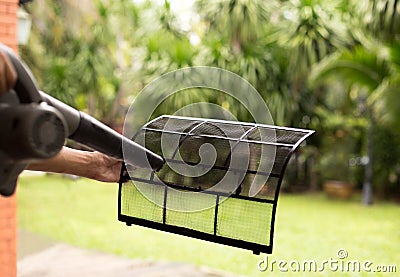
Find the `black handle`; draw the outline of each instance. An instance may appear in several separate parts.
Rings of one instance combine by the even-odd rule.
[[[17,80],[14,89],[17,94],[19,99],[21,103],[39,103],[43,101],[39,93],[38,87],[37,87],[35,79],[32,74],[27,65],[17,57],[15,53],[9,48],[3,44],[0,43],[0,51],[4,52],[8,57],[14,68],[17,74]]]

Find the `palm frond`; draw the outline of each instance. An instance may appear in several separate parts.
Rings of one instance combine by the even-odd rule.
[[[329,57],[313,68],[309,78],[310,84],[315,85],[320,83],[325,79],[335,77],[352,84],[355,84],[366,87],[371,91],[377,88],[384,79],[385,78],[390,75],[390,67],[389,63],[378,55],[378,53],[368,50],[363,47],[356,47],[353,51],[347,50],[337,53]]]

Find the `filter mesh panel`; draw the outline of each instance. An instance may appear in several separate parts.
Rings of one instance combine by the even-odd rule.
[[[222,198],[222,199],[218,209],[217,235],[256,243],[270,245],[270,229],[273,205],[270,203],[264,203],[232,198]]]
[[[214,217],[215,211],[214,209],[216,201],[216,196],[207,194],[181,191],[170,189],[168,189],[167,198],[168,208],[166,211],[166,224],[189,228],[195,230],[211,234],[214,234]],[[189,211],[191,212],[184,212]]]
[[[292,153],[314,131],[248,123],[172,116],[162,116],[143,126],[139,132],[133,136],[133,140],[157,154],[162,155],[167,162],[160,171],[155,173],[148,169],[133,169],[127,166],[122,168],[121,176],[125,175],[128,168],[131,181],[127,183],[120,182],[119,199],[119,220],[129,224],[135,224],[188,236],[251,250],[257,252],[272,253],[274,223],[278,195],[285,169]]]
[[[163,199],[164,192],[164,187],[157,185],[150,185],[143,183],[137,182],[134,184],[130,183],[126,183],[122,185],[121,197],[125,200],[122,202],[121,213],[123,214],[156,222],[163,222],[163,207],[158,205],[146,198],[143,194],[150,195],[156,199],[158,199],[159,203],[162,203]]]

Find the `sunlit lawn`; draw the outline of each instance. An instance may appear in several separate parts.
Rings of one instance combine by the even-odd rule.
[[[264,273],[257,270],[257,264],[265,255],[256,256],[249,251],[206,242],[136,226],[129,227],[117,220],[117,197],[118,185],[101,183],[84,179],[75,181],[57,176],[24,177],[20,177],[18,191],[18,215],[20,228],[31,231],[84,248],[95,249],[137,259],[179,261],[223,270],[246,276],[271,276],[271,266]],[[315,260],[319,268],[324,260],[338,260],[337,253],[340,248],[348,251],[348,258],[343,260],[371,261],[373,270],[375,265],[397,265],[397,275],[400,271],[400,206],[392,203],[377,203],[371,207],[361,206],[357,198],[346,202],[328,200],[322,193],[314,195],[282,195],[279,200],[273,254],[268,256],[270,266],[274,261],[286,261],[287,265],[281,264],[289,272],[285,275],[310,276],[310,273],[293,272],[289,264],[296,270],[296,261],[301,263],[306,260]],[[329,264],[325,264],[325,270],[315,274],[319,276],[336,275],[329,268]],[[376,276],[376,273],[357,273],[347,273],[347,275]],[[280,273],[276,262],[272,272]],[[393,273],[382,273],[381,276],[397,276]]]

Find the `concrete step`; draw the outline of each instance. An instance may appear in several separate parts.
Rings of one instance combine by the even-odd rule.
[[[72,246],[66,244],[58,243],[32,233],[20,230],[20,244],[19,249],[18,272],[17,277],[70,277],[74,276],[91,277],[165,277],[169,276],[180,277],[233,277],[235,275],[207,268],[182,263],[170,262],[161,262],[131,259],[97,251],[83,249]]]

